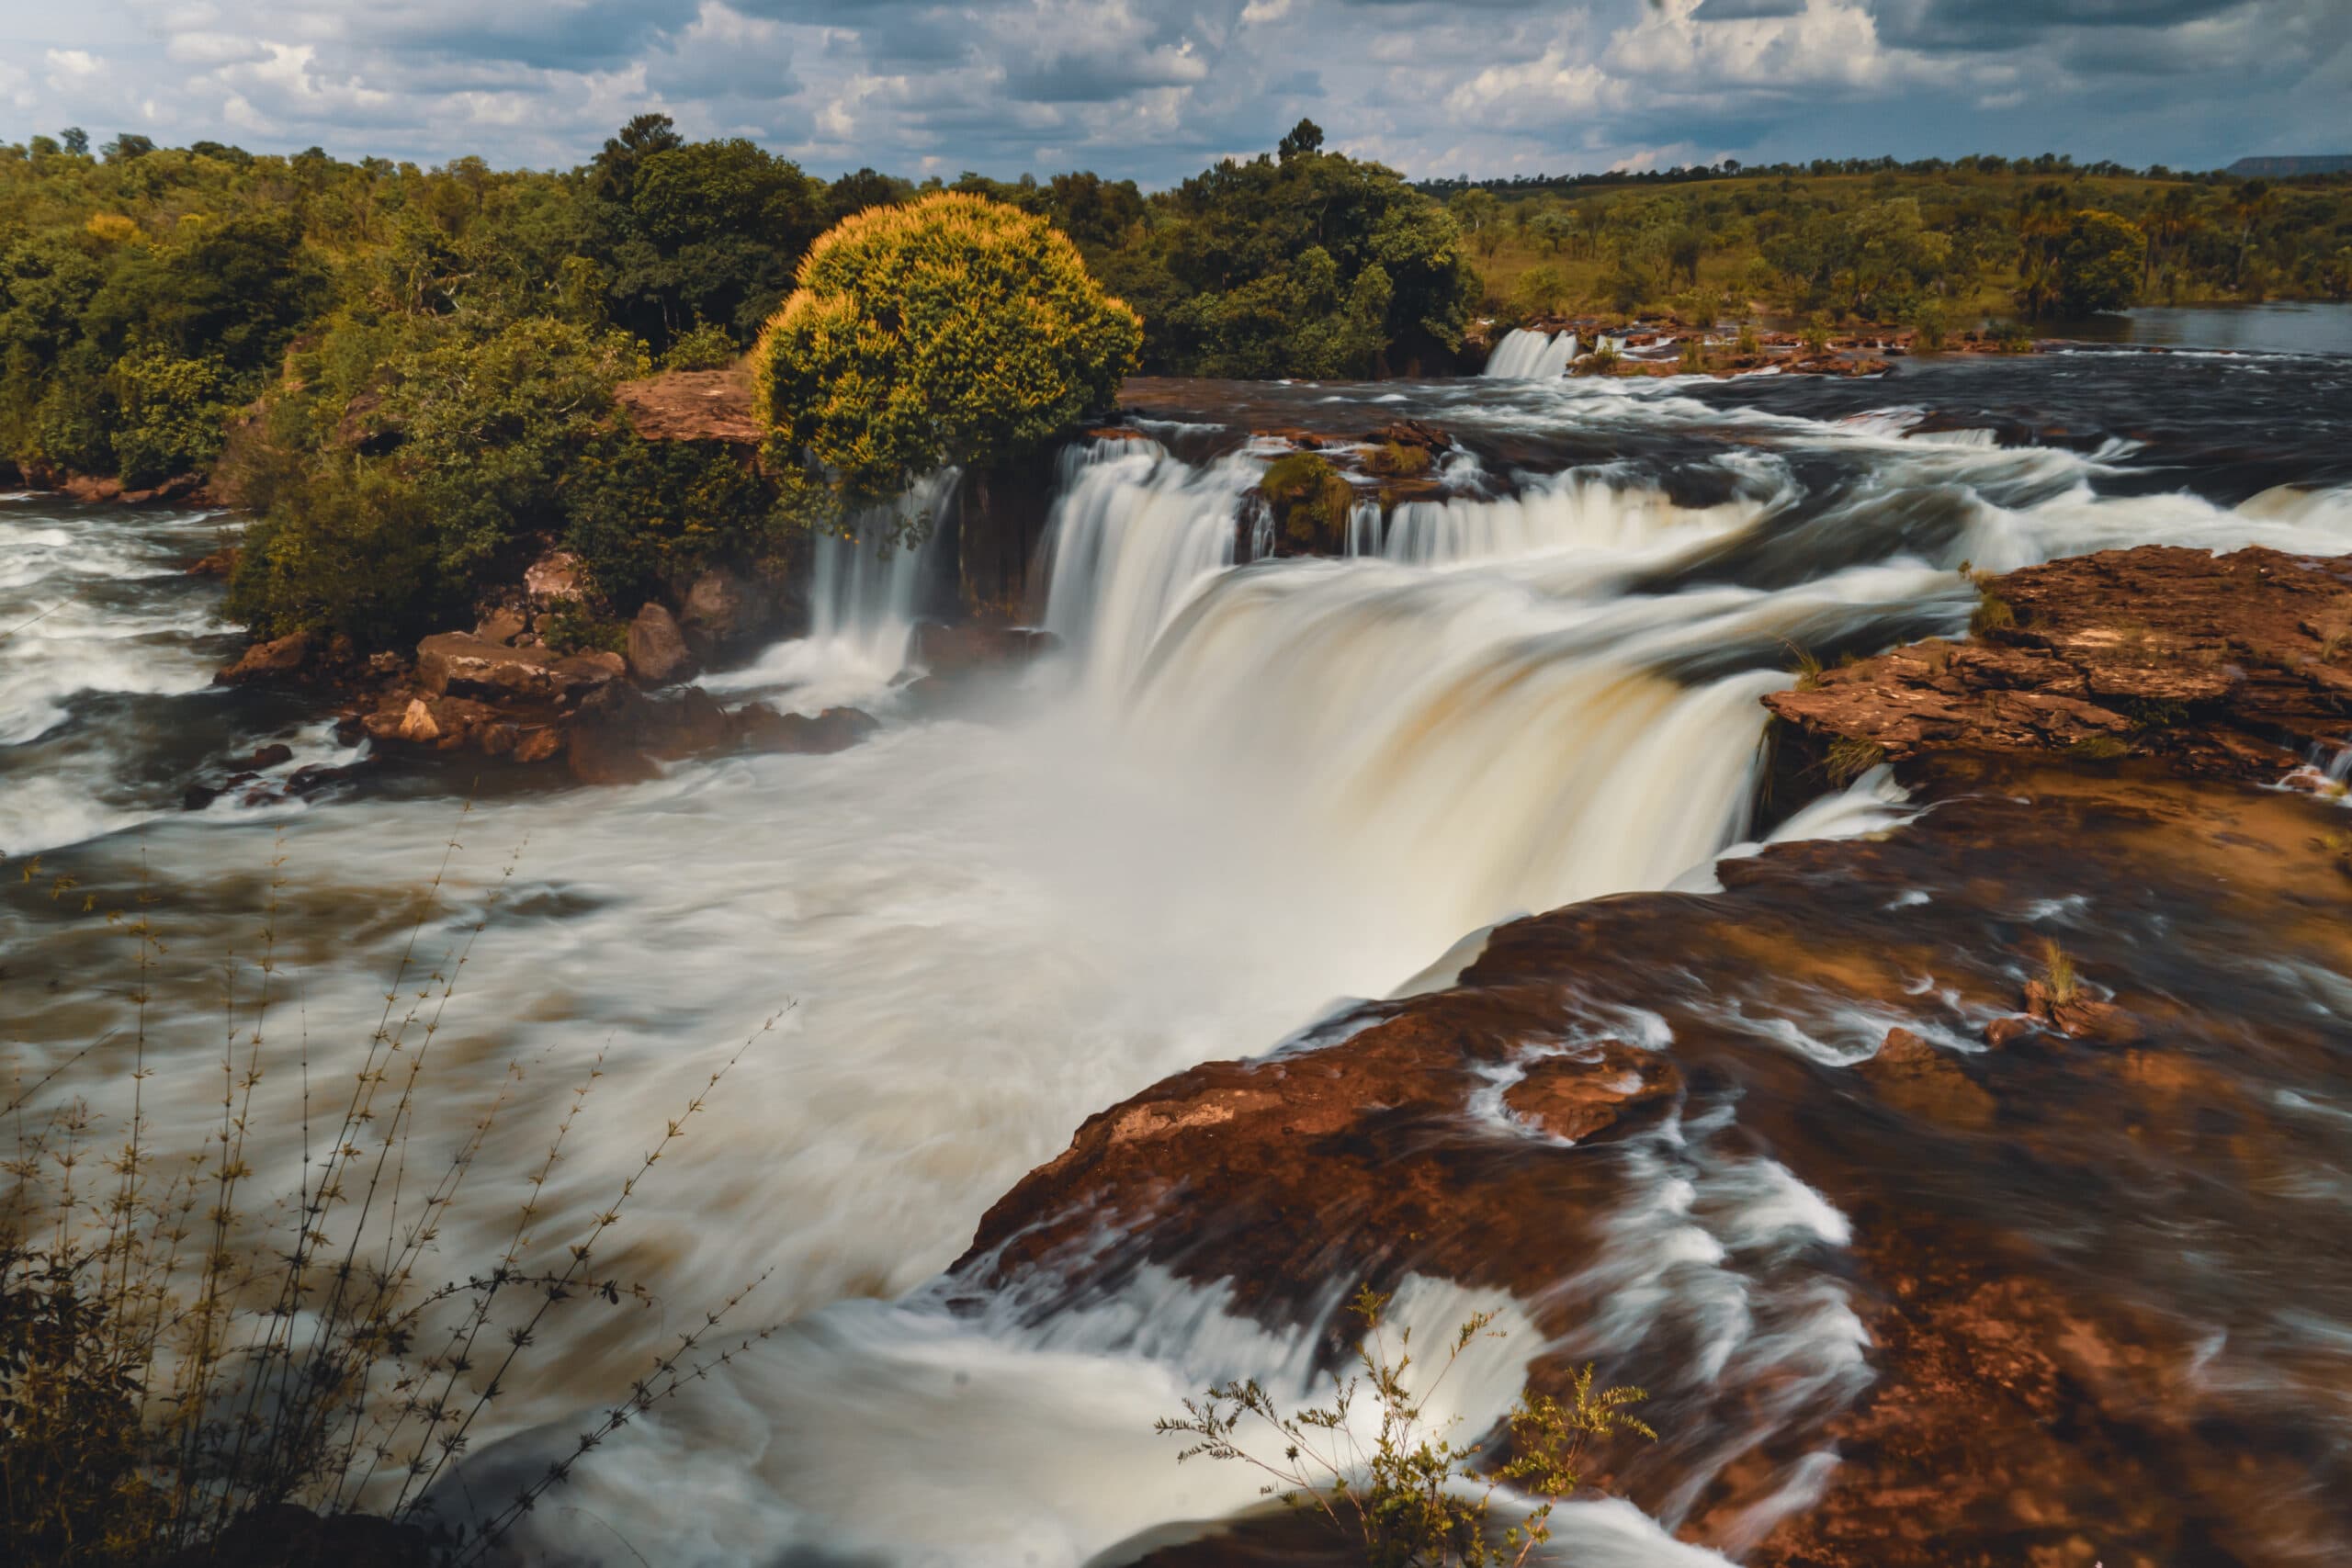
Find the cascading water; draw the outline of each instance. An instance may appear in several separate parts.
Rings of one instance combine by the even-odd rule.
[[[1555,334],[1523,329],[1512,329],[1496,345],[1483,372],[1486,377],[1514,379],[1555,379],[1564,376],[1577,355],[1577,337],[1573,331]]]
[[[1247,1374],[1303,1397],[1324,1304],[1273,1330],[1223,1296],[1149,1271],[1080,1309],[984,1298],[937,1281],[989,1201],[1066,1145],[1078,1122],[1172,1071],[1272,1045],[1342,1005],[1395,989],[1479,926],[1585,895],[1668,885],[1747,834],[1765,690],[1788,679],[1789,648],[1864,647],[1964,626],[1977,590],[1955,570],[2146,540],[2352,550],[2343,478],[2267,471],[2215,497],[2129,489],[2131,453],[1922,444],[1897,423],[1705,403],[1675,389],[1492,380],[1429,391],[1409,412],[1511,451],[1511,493],[1357,509],[1352,559],[1235,563],[1238,509],[1266,459],[1247,450],[1196,468],[1148,443],[1104,443],[1067,456],[1052,528],[1047,623],[1069,646],[999,722],[905,721],[849,753],[691,762],[646,785],[481,802],[428,945],[490,918],[435,1048],[449,1130],[494,1100],[500,1063],[549,1055],[507,1108],[440,1246],[452,1271],[498,1250],[514,1215],[492,1174],[531,1164],[566,1101],[567,1068],[605,1046],[600,1087],[544,1201],[546,1235],[601,1209],[662,1120],[780,1003],[797,1000],[631,1204],[611,1267],[656,1288],[669,1320],[627,1314],[549,1333],[540,1353],[561,1376],[510,1388],[468,1484],[532,1472],[576,1429],[571,1407],[623,1387],[677,1321],[727,1285],[775,1270],[749,1312],[789,1326],[581,1466],[576,1495],[534,1517],[519,1544],[533,1561],[749,1568],[786,1560],[1073,1565],[1252,1501],[1246,1477],[1174,1461],[1148,1424],[1213,1380]],[[1452,1395],[1469,1429],[1493,1417],[1536,1352],[1610,1359],[1667,1322],[1693,1344],[1679,1394],[1726,1411],[1723,1431],[1689,1447],[1694,1478],[1774,1442],[1795,1403],[1834,1406],[1861,1381],[1836,1211],[1724,1125],[1692,1122],[1633,1150],[1610,1246],[1561,1290],[1593,1303],[1575,1335],[1547,1345],[1525,1325]],[[156,547],[106,609],[151,674],[28,694],[40,738],[0,746],[0,770],[78,744],[136,786],[145,833],[58,854],[99,882],[144,860],[162,878],[157,918],[188,978],[252,932],[274,850],[234,807],[168,813],[179,775],[134,749],[166,721],[223,757],[291,730],[292,718],[203,690],[202,597]],[[383,908],[435,908],[424,884],[457,807],[410,789],[314,807],[289,837],[281,928],[316,1071],[372,1029],[401,940]],[[792,688],[792,703],[882,692],[904,662],[921,558],[831,549],[817,563],[816,630],[729,681]],[[218,1111],[218,998],[156,986],[144,1110],[154,1123],[195,1127]],[[10,967],[67,978],[14,991],[13,1038],[80,1043],[121,1022],[121,988],[74,979],[74,930],[9,924]],[[1556,1516],[1568,1557],[1618,1566],[1720,1563],[1621,1503]],[[1479,1302],[1431,1286],[1398,1309],[1437,1335]],[[1888,803],[1860,795],[1804,820],[1837,832],[1883,828]],[[298,1075],[260,1086],[256,1126],[300,1126]],[[257,1184],[288,1189],[301,1156],[291,1135],[256,1143]],[[1792,1455],[1781,1506],[1803,1506],[1826,1460]],[[492,903],[497,852],[528,838],[516,888]],[[46,608],[71,551],[4,607]],[[34,532],[123,523],[122,518],[7,514]],[[1738,396],[1861,398],[1868,389],[1749,389]],[[1559,432],[1610,451],[1540,462]]]

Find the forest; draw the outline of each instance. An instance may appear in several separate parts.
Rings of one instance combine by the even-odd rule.
[[[251,152],[211,141],[171,149],[127,133],[95,149],[81,131],[0,146],[0,467],[36,482],[106,475],[136,491],[195,474],[254,514],[228,611],[261,636],[308,629],[390,647],[458,612],[522,550],[553,539],[581,554],[615,613],[715,557],[758,558],[801,525],[755,471],[693,447],[638,440],[616,409],[614,387],[653,371],[733,364],[787,291],[812,241],[849,215],[950,187],[1045,217],[1070,238],[1096,278],[1143,318],[1145,372],[1243,378],[1442,374],[1475,367],[1479,343],[1519,321],[1575,311],[1712,322],[1763,316],[1905,324],[1932,338],[1978,318],[2112,309],[2136,301],[2344,296],[2352,290],[2352,177],[2275,181],[2003,158],[1669,171],[1663,175],[1413,186],[1393,169],[1325,150],[1322,130],[1304,120],[1268,155],[1225,162],[1162,192],[1087,173],[917,183],[865,169],[827,181],[745,140],[686,140],[665,116],[633,118],[579,168],[543,172]]]

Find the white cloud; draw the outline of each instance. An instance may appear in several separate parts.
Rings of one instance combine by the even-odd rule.
[[[45,55],[48,81],[52,87],[63,91],[70,91],[99,76],[106,67],[103,58],[88,51],[77,49],[49,49]]]

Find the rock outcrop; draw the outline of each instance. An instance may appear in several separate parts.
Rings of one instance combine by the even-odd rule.
[[[2056,561],[1979,581],[1983,596],[1970,641],[1928,641],[1821,673],[1797,689],[1768,695],[1766,704],[1813,746],[1859,761],[1870,750],[1899,762],[1934,753],[2059,753],[2092,762],[2150,755],[2187,773],[2275,784],[2317,748],[2352,746],[2352,561],[2305,559],[2258,547],[2217,557],[2202,551],[2151,546]]]

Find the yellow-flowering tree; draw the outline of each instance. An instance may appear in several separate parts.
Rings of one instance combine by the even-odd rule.
[[[842,502],[880,501],[901,493],[915,476],[949,464],[980,468],[1022,456],[1112,402],[1120,382],[1135,367],[1143,335],[1140,318],[1094,282],[1073,243],[1043,219],[977,196],[948,191],[902,207],[873,208],[848,218],[816,242],[798,268],[796,289],[765,327],[752,358],[757,408],[780,457],[819,478]]]

